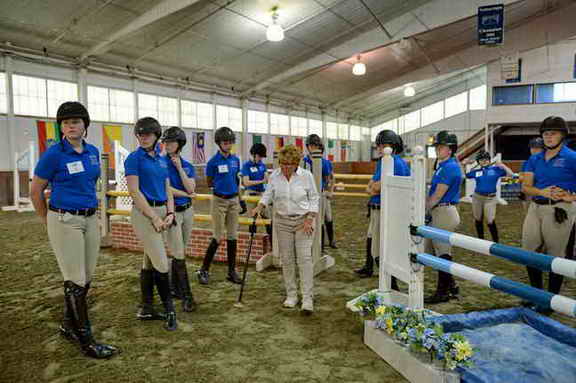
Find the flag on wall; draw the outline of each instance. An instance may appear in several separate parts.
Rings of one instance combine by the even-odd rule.
[[[205,154],[205,132],[192,133],[192,140],[191,144],[192,150],[192,163],[196,164],[206,163]]]
[[[297,137],[295,140],[295,146],[300,149],[301,152],[304,152],[304,145],[303,138],[301,137]]]
[[[122,126],[114,125],[102,125],[103,149],[103,153],[109,153],[109,163],[111,168],[115,169],[114,146],[114,141],[118,141],[122,144]]]
[[[284,137],[275,137],[275,142],[274,151],[279,151],[283,148],[284,144]]]
[[[344,162],[347,161],[347,154],[349,146],[348,145],[348,141],[344,140],[340,141],[341,151],[340,161]]]
[[[263,143],[262,140],[262,136],[260,135],[253,135],[252,144]]]
[[[335,151],[335,141],[331,139],[329,139],[328,142],[328,155],[327,153],[328,160],[333,161],[334,161],[335,157],[334,153]]]
[[[37,131],[39,146],[39,153],[41,154],[49,147],[55,143],[60,142],[60,127],[56,122],[52,121],[43,121],[37,120]]]

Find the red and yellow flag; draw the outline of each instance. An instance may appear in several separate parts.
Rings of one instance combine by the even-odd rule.
[[[114,146],[114,141],[122,142],[122,126],[112,125],[102,125],[103,147],[103,152],[109,154],[110,164],[111,168],[115,169]]]
[[[47,148],[56,143],[60,142],[60,128],[57,122],[51,121],[43,121],[37,120],[37,131],[39,147],[39,153],[42,154]]]

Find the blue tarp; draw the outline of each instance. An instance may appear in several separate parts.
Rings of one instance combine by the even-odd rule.
[[[561,324],[551,319],[524,308],[498,310],[441,316],[432,320],[443,325],[445,332],[458,332],[467,337],[477,353],[473,356],[474,367],[457,369],[463,382],[470,383],[576,383],[576,330]]]

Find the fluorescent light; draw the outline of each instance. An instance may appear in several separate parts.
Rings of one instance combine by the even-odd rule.
[[[415,94],[416,93],[414,88],[411,86],[406,86],[404,89],[404,96],[407,97],[413,97]]]
[[[358,56],[357,58],[357,62],[353,65],[352,72],[353,74],[357,76],[361,76],[366,74],[366,65],[360,61],[362,57]]]

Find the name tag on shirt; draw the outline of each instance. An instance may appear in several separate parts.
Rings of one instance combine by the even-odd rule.
[[[256,167],[252,167],[251,166],[250,171],[254,173],[254,172],[258,172],[258,168]]]
[[[85,171],[83,164],[81,161],[74,161],[76,162],[71,162],[66,164],[68,169],[69,174],[73,174],[80,173]]]
[[[218,172],[221,173],[228,173],[228,165],[219,165],[218,168]]]

